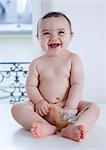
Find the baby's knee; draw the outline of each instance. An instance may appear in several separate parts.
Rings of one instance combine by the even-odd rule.
[[[95,103],[91,103],[91,107],[96,114],[98,118],[100,116],[100,112],[101,112],[99,105]]]
[[[17,114],[22,108],[22,104],[18,103],[16,104],[14,104],[11,109],[11,113],[14,118]]]
[[[11,112],[14,118],[17,117],[18,114],[21,114],[27,110],[31,110],[34,111],[34,106],[31,102],[27,101],[26,102],[22,102],[14,104],[11,109]]]

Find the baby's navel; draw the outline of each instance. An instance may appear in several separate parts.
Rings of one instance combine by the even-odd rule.
[[[60,98],[58,97],[55,99],[60,100]]]

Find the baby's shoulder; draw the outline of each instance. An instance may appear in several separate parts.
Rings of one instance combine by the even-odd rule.
[[[79,59],[81,59],[79,55],[76,53],[72,52],[68,52],[68,56],[71,61],[81,60]]]
[[[32,61],[29,67],[30,70],[34,70],[40,67],[39,66],[41,63],[42,65],[42,59],[43,59],[41,55],[40,57],[38,57],[32,60]]]
[[[36,65],[42,62],[42,61],[44,57],[43,55],[41,56],[40,56],[32,60],[31,64]]]

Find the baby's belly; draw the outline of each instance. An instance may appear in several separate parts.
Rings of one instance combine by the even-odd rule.
[[[59,82],[60,81],[53,83],[55,82],[49,81],[51,82],[43,82],[39,87],[39,89],[44,99],[51,103],[56,103],[63,100],[66,100],[68,94],[69,86],[68,82],[63,82],[65,81]]]

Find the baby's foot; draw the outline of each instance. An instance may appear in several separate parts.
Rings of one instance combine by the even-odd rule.
[[[62,129],[61,131],[61,135],[64,137],[66,137],[72,140],[79,142],[82,141],[80,140],[85,138],[85,129],[83,125],[76,125],[78,126],[74,125],[70,125],[67,127]]]
[[[37,138],[41,137],[39,138],[43,137],[55,134],[57,129],[56,128],[55,126],[47,124],[37,123],[33,123],[31,130],[31,132],[33,136],[33,137]]]

